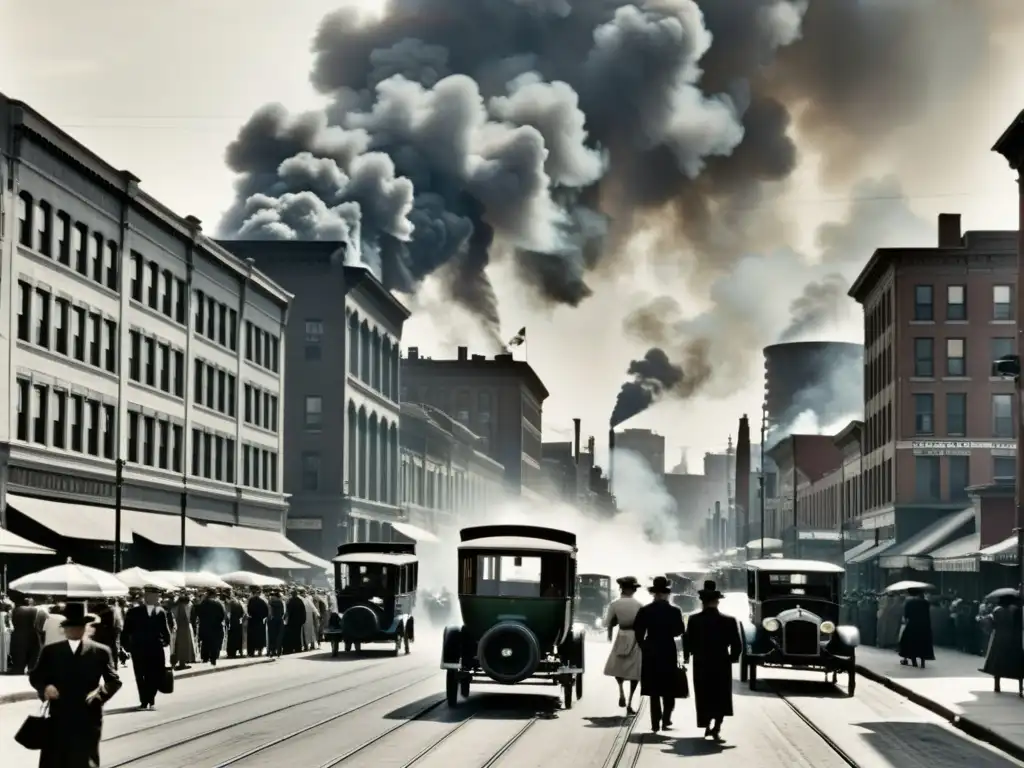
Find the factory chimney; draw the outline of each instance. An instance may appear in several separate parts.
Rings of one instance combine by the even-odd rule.
[[[722,534],[722,525],[721,502],[715,500],[714,507],[714,511],[712,519],[712,548],[714,553],[720,553],[725,549]]]
[[[609,493],[613,495],[614,460],[615,442],[615,433],[614,428],[609,430],[609,438],[608,442],[609,448],[608,471],[607,475],[608,479],[608,483]]]
[[[743,548],[750,539],[749,516],[751,457],[750,430],[748,416],[745,414],[740,418],[736,451],[735,472],[736,546]]]

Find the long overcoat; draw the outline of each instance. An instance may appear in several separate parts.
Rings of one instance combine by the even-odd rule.
[[[692,677],[698,728],[708,728],[712,721],[733,715],[732,694],[732,665],[740,659],[743,647],[736,619],[721,613],[715,608],[707,608],[689,617],[684,646],[684,661],[693,658]]]
[[[175,664],[182,666],[194,664],[196,660],[196,646],[192,626],[192,605],[187,598],[178,600],[174,608],[174,618],[175,628],[172,649],[172,655]]]
[[[655,600],[638,610],[633,626],[636,640],[641,649],[641,695],[676,698],[679,665],[676,638],[685,635],[685,627],[681,611],[668,601]]]
[[[49,703],[49,713],[56,736],[40,751],[39,768],[99,768],[99,749],[102,733],[102,705],[120,689],[122,684],[113,666],[112,652],[105,646],[83,637],[77,652],[65,640],[42,648],[37,665],[30,674],[29,681],[41,698],[46,687],[51,684],[58,690],[59,698]],[[100,699],[88,704],[86,696],[100,687]]]
[[[1024,650],[1021,643],[1021,609],[1014,605],[999,605],[992,612],[992,632],[990,636],[982,672],[997,678],[1005,678],[1017,680],[1024,678]]]
[[[267,647],[267,620],[269,616],[269,607],[265,598],[258,594],[250,597],[247,606],[248,621],[247,626],[247,651],[250,656]]]
[[[12,671],[16,674],[23,674],[26,668],[30,668],[34,665],[39,653],[41,646],[40,634],[36,631],[36,622],[40,609],[34,605],[23,605],[15,608],[11,617],[13,632],[11,639],[10,655],[12,662]]]
[[[933,643],[930,610],[929,603],[924,597],[916,596],[907,599],[903,608],[903,617],[904,623],[899,635],[898,652],[902,658],[913,659],[922,659],[928,661],[935,659]]]
[[[245,610],[241,602],[236,597],[232,597],[225,603],[227,631],[226,650],[229,657],[243,652],[243,627],[245,619]]]

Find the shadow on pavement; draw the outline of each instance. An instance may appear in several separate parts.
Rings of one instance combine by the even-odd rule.
[[[335,663],[346,663],[360,660],[393,657],[395,656],[393,650],[375,649],[363,650],[358,653],[353,652],[347,653],[343,651],[339,652],[338,656],[334,657],[329,650],[324,652],[311,655],[300,656],[294,657],[298,660],[305,661],[330,662]]]
[[[628,722],[636,716],[634,715],[629,715],[621,714],[623,715],[583,717],[587,728],[617,728]]]
[[[759,678],[756,682],[756,690],[750,690],[749,683],[741,683],[734,681],[733,694],[741,696],[757,696],[781,694],[788,696],[812,696],[816,698],[846,698],[846,690],[829,681],[825,682],[823,674],[820,679],[791,679],[770,677],[766,678]],[[783,673],[787,670],[779,670]],[[841,683],[844,678],[840,677]]]
[[[666,736],[662,739],[663,753],[679,756],[695,757],[722,753],[736,747],[728,743],[719,743],[712,740],[694,736],[675,738]],[[647,735],[647,740],[651,740],[651,736]]]
[[[532,694],[518,694],[481,692],[471,694],[467,700],[460,697],[458,706],[453,709],[443,704],[423,719],[456,722],[473,717],[481,719],[524,720],[536,717],[543,719],[551,719],[556,717],[560,707],[560,701],[557,697]],[[384,719],[403,720],[410,719],[432,703],[442,699],[441,694],[432,694],[404,705],[384,715]]]
[[[937,766],[948,765],[954,756],[957,764],[968,765],[972,768],[1006,768],[1019,764],[1014,760],[963,738],[956,732],[933,723],[911,722],[859,722],[857,728],[863,730],[862,739],[891,765],[908,765],[919,762]]]

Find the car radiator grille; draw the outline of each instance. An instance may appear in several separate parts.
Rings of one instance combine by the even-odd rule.
[[[788,654],[797,655],[818,655],[820,650],[819,645],[819,626],[814,622],[799,619],[787,622],[784,627],[783,642],[783,651]]]

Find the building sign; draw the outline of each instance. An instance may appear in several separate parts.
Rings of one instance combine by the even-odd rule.
[[[1017,444],[1013,441],[1001,440],[912,440],[909,444],[915,455],[929,455],[940,456],[944,455],[961,456],[969,456],[972,451],[977,450],[1007,452],[1014,453]]]
[[[116,484],[87,478],[46,472],[20,467],[9,467],[8,484],[56,494],[99,499],[114,498]]]
[[[323,522],[321,518],[298,518],[288,517],[286,526],[288,530],[322,530]]]

